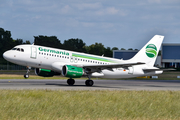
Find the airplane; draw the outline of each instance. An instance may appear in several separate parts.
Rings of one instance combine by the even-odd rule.
[[[135,56],[128,60],[123,60],[101,56],[94,55],[78,52],[61,49],[59,49],[48,47],[36,45],[19,45],[3,53],[3,57],[8,61],[20,65],[25,66],[29,66],[27,72],[24,76],[25,78],[29,78],[29,68],[34,66],[36,75],[44,77],[51,77],[57,74],[61,74],[65,77],[68,77],[67,84],[70,85],[76,84],[74,78],[79,78],[86,75],[89,79],[85,81],[85,86],[93,86],[94,82],[90,77],[109,78],[129,78],[154,75],[163,73],[163,70],[153,66],[158,55],[159,50],[163,40],[165,36],[159,35],[155,35]]]

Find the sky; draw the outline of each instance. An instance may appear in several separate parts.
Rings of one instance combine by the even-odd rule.
[[[0,27],[11,32],[13,39],[23,39],[23,41],[29,40],[32,44],[34,40],[34,36],[42,35],[51,36],[56,36],[62,42],[71,38],[78,38],[83,40],[88,46],[92,44],[98,43],[102,43],[106,47],[115,47],[129,49],[129,48],[138,49],[142,47],[156,34],[165,36],[163,43],[180,43],[180,0],[110,0],[44,0],[0,0]]]

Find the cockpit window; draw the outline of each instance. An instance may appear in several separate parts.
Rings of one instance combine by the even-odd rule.
[[[24,49],[22,48],[12,48],[12,50],[14,50],[24,52]]]
[[[16,50],[18,48],[12,48],[12,50]]]
[[[24,49],[21,48],[21,52],[24,52]]]

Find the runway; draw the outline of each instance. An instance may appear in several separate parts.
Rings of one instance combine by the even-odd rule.
[[[90,87],[86,86],[85,85],[85,80],[76,80],[76,82],[74,86],[71,86],[67,85],[66,80],[54,80],[48,79],[50,80],[37,79],[39,80],[33,79],[0,79],[0,89],[11,89],[15,90],[30,89],[41,89],[60,90],[147,90],[151,91],[158,90],[168,90],[179,91],[180,89],[180,80],[94,80],[94,85]]]

